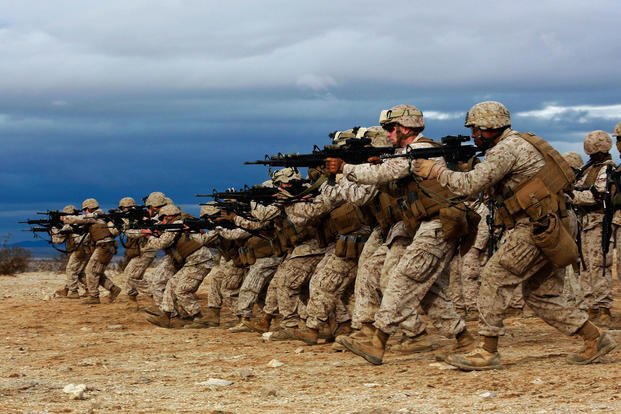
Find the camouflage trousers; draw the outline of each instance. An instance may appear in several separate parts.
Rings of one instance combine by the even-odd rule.
[[[147,269],[152,263],[156,256],[157,251],[144,251],[138,256],[131,258],[124,269],[124,273],[127,278],[126,287],[128,296],[137,296],[140,292],[144,295],[150,296],[151,293],[149,287],[149,283],[145,280],[144,276]]]
[[[305,256],[284,259],[274,276],[279,282],[276,293],[278,302],[278,309],[283,318],[280,325],[282,327],[297,327],[299,322],[301,309],[300,305],[301,301],[301,293],[304,286],[307,285],[312,275],[316,270],[322,260],[326,256],[322,254]]]
[[[81,287],[87,290],[86,285],[86,280],[85,269],[89,261],[89,255],[81,250],[76,250],[69,254],[69,255],[65,271],[66,275],[66,282],[65,287],[70,291],[78,291],[79,287]]]
[[[213,266],[213,262],[208,261],[198,264],[184,266],[168,280],[164,291],[160,308],[162,311],[183,317],[193,317],[201,312],[201,308],[195,293]]]
[[[89,296],[94,297],[99,297],[98,287],[101,285],[108,290],[115,286],[113,282],[107,278],[104,272],[116,252],[116,249],[113,242],[103,243],[97,244],[86,265],[85,270],[87,291]]]
[[[619,281],[621,281],[621,226],[615,225],[613,229],[614,239],[614,248],[617,260],[616,261],[616,275]]]
[[[282,283],[281,280],[284,274],[283,272],[279,273],[277,268],[276,272],[270,281],[268,286],[265,299],[265,303],[263,307],[263,312],[268,314],[274,316],[278,315],[279,311],[278,304],[278,286]]]
[[[580,282],[584,299],[584,304],[588,309],[611,308],[613,299],[612,292],[612,249],[610,249],[605,259],[606,261],[604,266],[604,257],[601,246],[602,228],[602,224],[582,231],[582,253],[586,270],[581,269],[580,274]]]
[[[393,267],[398,263],[406,248],[412,240],[402,237],[397,238],[388,247],[383,241],[380,228],[372,232],[364,247],[359,259],[354,288],[354,306],[352,314],[352,327],[359,330],[362,324],[372,324],[375,320],[375,316],[380,306],[382,299],[382,294],[388,282],[388,276]],[[400,324],[400,328],[409,336],[415,336],[425,328],[416,322],[416,318],[407,318]]]
[[[317,268],[317,270],[311,277],[309,287],[309,298],[306,307],[306,324],[309,328],[318,329],[323,325],[328,322],[329,317],[333,315],[337,323],[347,322],[351,319],[343,300],[343,294],[348,287],[355,279],[358,259],[349,259],[336,256],[334,247],[326,253],[323,266]]]
[[[179,269],[172,257],[166,254],[151,274],[148,280],[150,286],[150,290],[155,306],[160,307],[162,302],[163,295],[168,281]]]
[[[208,282],[207,301],[209,307],[220,308],[225,305],[230,307],[235,310],[237,306],[237,298],[240,286],[242,283],[246,269],[242,267],[235,266],[232,260],[226,261],[223,258],[218,265],[212,269],[208,276]]]
[[[254,264],[250,266],[239,290],[239,296],[237,304],[237,315],[243,317],[251,317],[253,312],[253,307],[259,298],[259,296],[266,286],[272,279],[284,257],[274,257],[258,258]]]
[[[530,226],[527,221],[521,221],[506,237],[504,242],[486,264],[481,274],[481,284],[479,292],[478,307],[480,313],[479,334],[487,336],[496,336],[503,335],[505,331],[503,323],[504,315],[515,289],[521,284],[524,299],[534,313],[550,325],[569,335],[574,333],[588,320],[588,313],[564,295],[565,281],[565,269],[557,269],[544,257],[532,241]]]
[[[386,333],[393,334],[402,322],[409,318],[415,318],[413,332],[421,332],[425,329],[419,310],[426,313],[440,333],[448,337],[452,337],[465,329],[465,322],[457,313],[446,293],[449,275],[449,264],[456,250],[456,242],[446,242],[438,219],[421,224],[412,241],[407,247],[397,265],[393,267],[388,276],[388,284],[384,290],[381,304],[375,319],[375,326]]]

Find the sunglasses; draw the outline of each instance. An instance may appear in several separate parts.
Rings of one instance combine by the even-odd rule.
[[[395,123],[390,123],[382,126],[382,127],[385,131],[390,133],[394,131],[396,127],[397,124]]]

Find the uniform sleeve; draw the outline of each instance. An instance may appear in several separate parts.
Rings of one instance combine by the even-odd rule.
[[[582,206],[590,206],[598,204],[598,200],[595,199],[593,192],[589,189],[584,190],[573,190],[573,201],[575,205]],[[606,190],[606,185],[607,177],[606,172],[607,166],[602,164],[599,171],[596,179],[593,185],[595,191],[600,194],[604,193]],[[582,179],[578,182],[577,187],[579,187],[581,182],[583,182],[586,177],[586,173]]]
[[[147,244],[144,249],[147,250],[162,250],[167,248],[171,246],[174,242],[177,232],[164,232],[158,237],[152,236],[148,238]]]
[[[517,158],[512,153],[507,145],[503,145],[503,140],[493,148],[487,151],[486,155],[483,161],[475,165],[473,170],[466,172],[459,172],[446,169],[439,175],[438,180],[442,185],[448,188],[455,194],[464,196],[473,195],[491,187],[497,183],[509,173]]]
[[[400,178],[407,176],[411,173],[411,160],[405,157],[403,158],[396,158],[388,159],[384,162],[380,164],[370,164],[368,163],[355,165],[345,164],[343,168],[343,174],[347,180],[358,184],[377,185],[393,181]]]

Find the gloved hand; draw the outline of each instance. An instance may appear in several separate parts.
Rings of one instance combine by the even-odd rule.
[[[413,165],[413,173],[421,178],[430,179],[436,178],[446,167],[434,161],[426,159],[415,159]]]

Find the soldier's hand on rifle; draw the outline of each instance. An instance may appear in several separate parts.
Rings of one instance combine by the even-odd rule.
[[[444,166],[434,161],[426,159],[416,159],[413,163],[413,173],[421,178],[430,179],[436,178],[445,168]]]
[[[376,156],[372,156],[374,157],[369,157],[367,160],[368,163],[375,165],[380,164],[381,162],[380,158]]]
[[[325,163],[326,161],[326,170],[331,174],[337,174],[341,172],[342,172],[343,166],[345,164],[343,160],[339,158],[333,158],[327,157]]]

